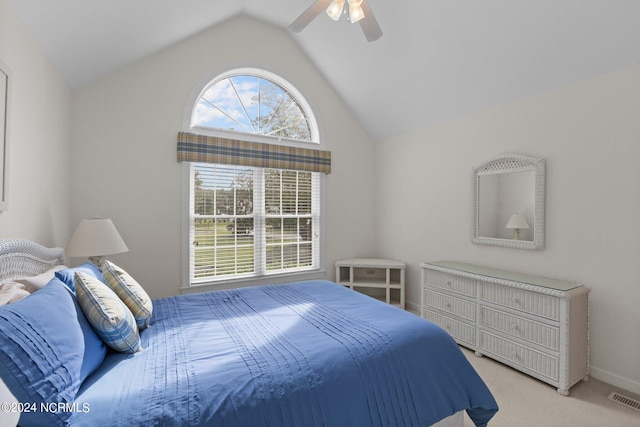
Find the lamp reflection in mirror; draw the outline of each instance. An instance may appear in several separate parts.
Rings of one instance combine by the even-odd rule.
[[[529,229],[529,225],[523,215],[519,213],[513,213],[505,228],[513,229],[513,240],[520,240],[520,229]]]
[[[127,252],[128,248],[112,222],[110,218],[101,218],[83,219],[74,232],[65,250],[66,257],[88,257],[90,261],[100,267],[105,255]]]

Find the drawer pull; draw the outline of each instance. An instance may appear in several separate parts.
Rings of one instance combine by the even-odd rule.
[[[451,307],[452,307],[450,302],[447,302],[445,306],[446,306],[447,309],[451,309]]]
[[[512,324],[511,327],[512,331],[517,334],[520,335],[521,332],[519,326],[516,324]]]
[[[451,288],[452,286],[452,285],[451,281],[447,281],[447,287]]]
[[[511,355],[512,359],[520,359],[520,357],[518,353],[515,350],[511,352]]]

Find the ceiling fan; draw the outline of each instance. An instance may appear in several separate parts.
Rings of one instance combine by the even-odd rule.
[[[379,39],[383,33],[373,13],[367,4],[366,0],[316,0],[312,5],[297,18],[294,22],[289,25],[289,29],[293,32],[300,32],[325,9],[327,13],[333,20],[338,21],[343,11],[346,15],[345,2],[348,3],[348,20],[352,23],[359,22],[365,36],[369,42]]]

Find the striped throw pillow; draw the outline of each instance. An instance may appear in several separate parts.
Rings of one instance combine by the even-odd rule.
[[[135,320],[131,312],[113,291],[105,284],[99,280],[83,272],[77,271],[74,280],[78,302],[86,318],[94,329],[96,333],[106,345],[117,351],[125,353],[134,353],[142,349],[141,341]]]
[[[102,272],[106,283],[124,303],[132,313],[140,330],[147,328],[150,324],[153,308],[152,301],[141,285],[124,270],[111,262],[105,259],[102,266]]]

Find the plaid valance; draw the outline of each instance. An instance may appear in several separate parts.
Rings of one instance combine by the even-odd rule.
[[[178,161],[202,162],[209,163],[227,164],[268,168],[331,173],[331,153],[327,151],[238,140],[233,139],[195,134],[187,132],[179,132],[177,150]]]

